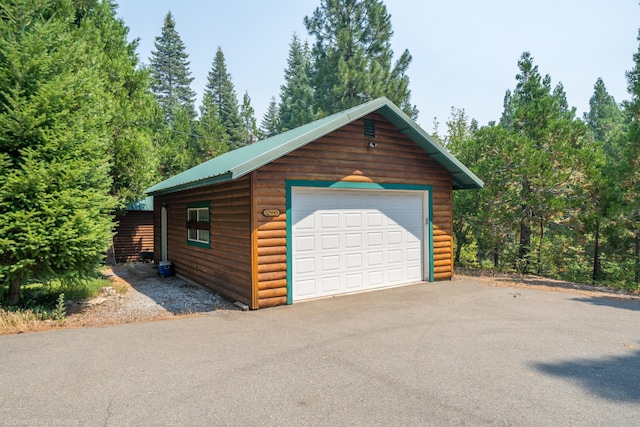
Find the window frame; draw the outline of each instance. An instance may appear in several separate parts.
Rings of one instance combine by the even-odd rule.
[[[211,215],[209,202],[200,202],[187,204],[186,213],[186,240],[188,245],[209,249],[211,248],[211,238],[210,225]],[[190,220],[191,213],[195,211],[196,221]],[[206,212],[206,220],[200,218],[202,212]],[[201,232],[206,232],[206,240],[202,239]],[[195,231],[195,239],[192,238],[192,231]]]

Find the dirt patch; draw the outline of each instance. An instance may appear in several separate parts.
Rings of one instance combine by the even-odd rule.
[[[573,293],[595,297],[612,299],[625,300],[640,303],[640,292],[637,292],[602,286],[595,286],[564,281],[545,278],[533,275],[520,275],[513,273],[506,273],[484,270],[457,268],[455,278],[467,278],[477,280],[490,286],[525,288],[556,292]]]

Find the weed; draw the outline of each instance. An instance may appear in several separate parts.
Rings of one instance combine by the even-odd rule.
[[[58,298],[56,305],[52,312],[52,318],[62,324],[65,322],[67,312],[65,304],[65,297],[64,293],[61,293]]]

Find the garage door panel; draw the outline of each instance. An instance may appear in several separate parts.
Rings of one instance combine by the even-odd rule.
[[[322,259],[322,271],[325,272],[339,271],[340,269],[340,257],[337,255],[333,255],[331,256],[323,256]]]
[[[346,268],[349,269],[359,269],[363,267],[363,263],[362,260],[363,258],[361,253],[348,253],[345,258],[346,258]]]
[[[340,243],[340,239],[338,234],[333,234],[335,235],[321,235],[319,236],[322,242],[321,248],[324,250],[330,250],[339,249]]]
[[[395,264],[402,263],[402,250],[398,249],[396,250],[389,250],[388,253],[388,260],[389,264]]]
[[[350,233],[345,236],[345,244],[346,248],[353,249],[357,249],[362,248],[362,233]]]
[[[394,282],[399,282],[403,280],[403,269],[401,268],[394,268],[388,270],[389,277],[389,281]]]
[[[315,243],[315,236],[298,236],[294,237],[298,252],[313,252],[316,250]]]
[[[383,256],[382,252],[368,252],[367,255],[367,266],[370,267],[378,267],[383,265]]]
[[[347,228],[361,228],[363,224],[363,218],[362,220],[363,214],[361,213],[346,213],[345,216],[345,224]]]
[[[369,247],[376,246],[382,246],[383,242],[383,234],[382,232],[370,233],[367,233],[367,244]]]
[[[296,282],[296,292],[299,298],[302,299],[306,297],[312,297],[316,295],[315,279],[309,279],[305,280],[300,280]]]
[[[335,213],[322,213],[321,218],[322,230],[333,229],[337,229],[339,225],[339,214]]]
[[[389,231],[388,234],[388,245],[401,245],[402,243],[403,233],[400,231]]]
[[[294,188],[292,192],[292,296],[294,301],[304,299],[406,283],[422,280],[422,256],[423,210],[422,192],[337,190],[333,189]]]
[[[421,251],[419,247],[415,247],[417,248],[410,248],[406,249],[407,261],[411,263],[421,260]]]
[[[368,212],[367,215],[367,226],[370,227],[381,227],[383,224],[383,218],[381,213],[375,212]]]
[[[376,271],[370,271],[368,274],[368,288],[374,288],[382,285],[383,283],[384,274],[382,270],[378,270]]]
[[[422,280],[422,273],[421,268],[414,266],[413,267],[409,267],[407,270],[407,282],[413,282]]]
[[[322,295],[328,295],[333,294],[340,289],[340,276],[330,276],[322,278]]]
[[[296,228],[299,230],[314,230],[315,226],[314,216],[313,216],[312,212],[300,212],[293,220],[296,224]]]
[[[305,274],[316,274],[315,262],[315,258],[296,258],[295,263],[297,268],[297,272],[302,275]]]
[[[360,289],[363,287],[363,273],[355,273],[353,274],[347,274],[346,277],[346,287],[349,291],[350,292]]]

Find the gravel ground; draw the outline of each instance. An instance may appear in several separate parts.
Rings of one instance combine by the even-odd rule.
[[[160,278],[157,274],[157,267],[147,263],[114,266],[104,272],[111,280],[113,288],[108,288],[99,296],[89,301],[70,301],[67,306],[69,314],[64,324],[68,327],[97,326],[200,315],[219,315],[237,309],[233,304],[208,289],[189,283],[177,277]],[[126,289],[125,293],[115,293],[119,289]]]

